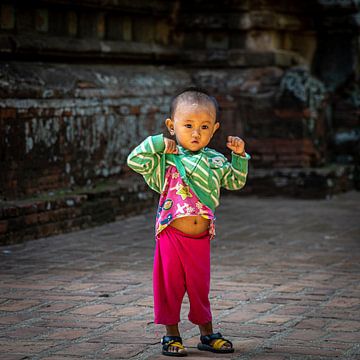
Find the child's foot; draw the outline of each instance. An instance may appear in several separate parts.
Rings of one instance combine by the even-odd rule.
[[[232,345],[231,341],[224,338],[222,337],[223,336],[219,333],[214,334],[213,332],[213,334],[202,336],[200,337],[201,343],[198,344],[198,348],[199,350],[208,351],[216,353],[230,353],[234,352],[234,349]]]
[[[182,341],[181,337],[177,336],[164,336],[161,341],[161,343],[163,346],[162,353],[163,355],[174,356],[179,356],[177,357],[183,356],[187,356],[186,348],[182,345]]]

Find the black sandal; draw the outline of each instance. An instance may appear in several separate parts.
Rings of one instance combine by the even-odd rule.
[[[215,333],[208,335],[200,336],[201,343],[198,344],[197,347],[200,350],[205,351],[209,351],[215,353],[230,353],[234,352],[234,350],[232,342],[222,337],[221,333]],[[231,347],[226,349],[222,349],[222,346],[226,343],[230,343]],[[214,341],[212,340],[217,340],[211,345],[210,346],[211,341]]]
[[[183,357],[189,355],[185,352],[178,352],[168,351],[169,346],[173,346],[185,350],[185,348],[182,344],[182,338],[178,336],[164,336],[161,340],[161,344],[163,345],[162,352],[163,355],[172,356]]]

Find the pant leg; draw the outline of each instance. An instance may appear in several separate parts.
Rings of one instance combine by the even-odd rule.
[[[212,317],[209,298],[210,286],[210,240],[202,239],[203,240],[195,239],[190,241],[192,251],[188,253],[185,263],[186,281],[186,286],[190,304],[190,310],[187,318],[193,323],[198,325],[207,323],[212,320]]]
[[[181,232],[177,229],[171,228],[171,232],[177,234],[181,240],[176,243],[177,247],[177,251],[181,258],[184,268],[185,274],[186,290],[189,296],[190,308],[188,319],[193,323],[198,325],[207,323],[212,320],[212,317],[209,298],[210,284],[210,234],[192,236]]]
[[[185,275],[182,262],[178,253],[178,249],[176,236],[169,231],[169,226],[159,234],[156,244],[154,257],[153,276],[154,311],[155,318],[154,322],[157,324],[170,325],[177,324],[180,320],[180,314],[182,301],[186,291],[185,282]]]

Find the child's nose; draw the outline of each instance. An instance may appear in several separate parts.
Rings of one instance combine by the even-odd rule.
[[[193,134],[192,133],[193,137],[200,137],[200,131],[195,129],[194,129]]]

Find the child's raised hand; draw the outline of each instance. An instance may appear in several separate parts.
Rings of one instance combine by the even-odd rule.
[[[228,136],[227,141],[227,147],[235,153],[242,156],[245,155],[245,145],[244,141],[240,138],[235,136]]]
[[[179,153],[178,152],[178,150],[176,142],[174,140],[164,137],[165,148],[164,153],[175,154]]]

